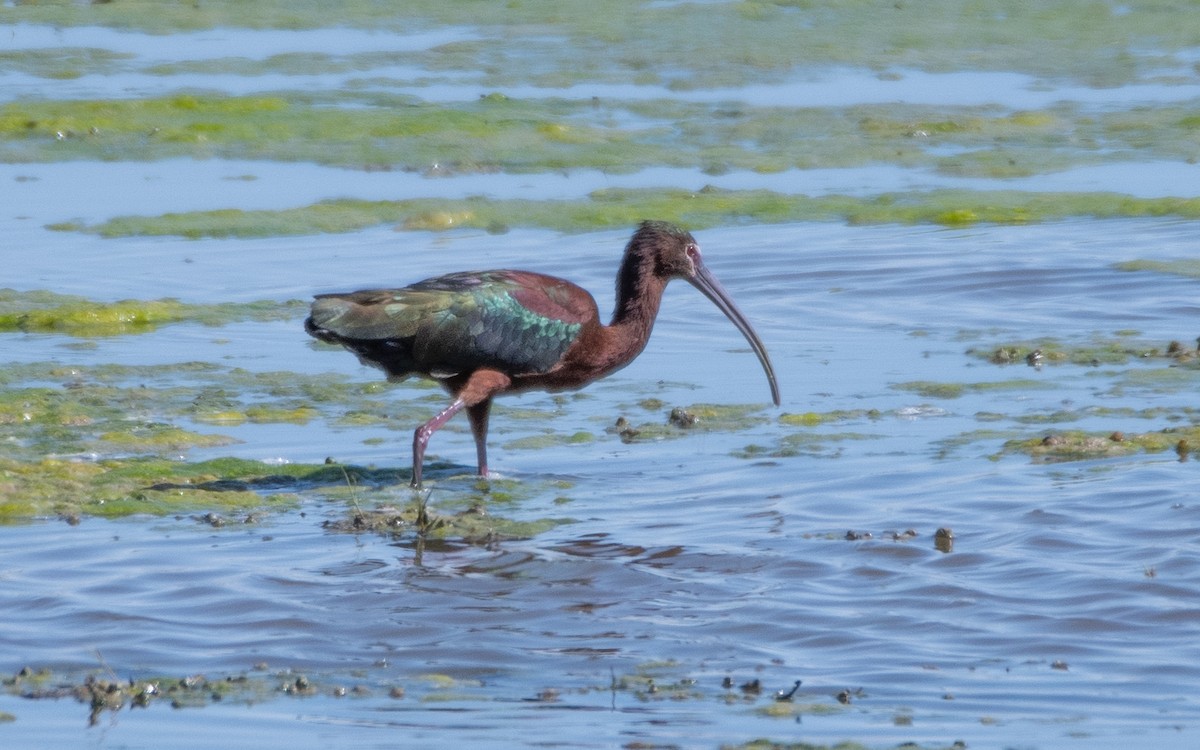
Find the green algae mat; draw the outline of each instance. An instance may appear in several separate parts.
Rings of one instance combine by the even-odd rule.
[[[541,227],[573,232],[624,226],[649,214],[700,228],[723,224],[819,220],[940,224],[1025,223],[1076,217],[1198,217],[1194,197],[1058,190],[1004,189],[1004,181],[1135,161],[1191,164],[1200,158],[1200,116],[1189,88],[1196,74],[1186,52],[1200,44],[1200,22],[1188,3],[1057,3],[1050,9],[1012,2],[986,6],[946,2],[877,4],[794,1],[693,4],[604,2],[579,6],[528,1],[473,5],[467,24],[456,4],[407,2],[402,9],[358,2],[339,5],[338,24],[380,35],[444,34],[430,43],[391,51],[298,51],[166,61],[101,47],[69,46],[0,53],[0,71],[59,82],[95,75],[149,77],[168,90],[176,76],[213,76],[215,89],[115,98],[24,98],[0,103],[0,161],[15,164],[78,160],[233,159],[312,163],[351,170],[387,170],[439,177],[479,174],[555,174],[584,169],[622,176],[662,167],[687,170],[701,180],[695,187],[646,184],[551,200],[501,198],[376,200],[329,199],[281,210],[220,209],[54,222],[53,228],[104,236],[250,237],[352,231],[380,224],[411,230]],[[3,9],[9,23],[110,27],[154,36],[200,30],[320,30],[328,24],[328,6],[316,3],[117,3],[30,2]],[[860,82],[903,80],[906,75],[1024,75],[1013,91],[1063,90],[1065,95],[1016,103],[959,101],[952,88],[987,89],[990,79],[948,79],[928,104],[793,101],[786,91],[813,71],[866,73]],[[704,176],[891,166],[943,178],[987,180],[994,188],[812,195],[784,191],[703,189]],[[219,91],[221,78],[247,79],[271,75],[280,89],[243,96]],[[738,87],[781,86],[768,102],[737,98]],[[1118,94],[1131,85],[1149,92],[1131,101]],[[300,80],[332,75],[339,83],[312,86]]]

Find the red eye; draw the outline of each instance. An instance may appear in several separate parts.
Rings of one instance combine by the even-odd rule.
[[[699,256],[699,248],[694,244],[689,244],[686,248],[686,253],[688,257],[694,259]]]

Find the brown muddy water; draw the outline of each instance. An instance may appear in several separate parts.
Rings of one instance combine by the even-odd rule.
[[[7,747],[398,747],[713,747],[753,742],[988,748],[1193,748],[1200,739],[1200,506],[1196,395],[1200,328],[1195,223],[1166,218],[1079,220],[965,228],[804,222],[721,226],[696,232],[711,267],[761,333],[778,371],[784,406],[774,410],[759,366],[729,322],[685,284],[670,289],[648,350],[628,368],[576,395],[533,394],[499,403],[492,422],[492,485],[472,480],[473,445],[464,421],[438,433],[431,446],[432,513],[497,518],[495,533],[421,537],[409,526],[356,530],[355,515],[406,505],[411,428],[441,397],[417,383],[371,392],[377,374],[303,334],[300,311],[289,320],[175,323],[137,334],[84,337],[45,331],[0,332],[3,388],[76,388],[121,365],[120,387],[189,394],[253,386],[252,398],[296,406],[285,383],[313,377],[372,394],[369,415],[347,400],[309,398],[307,418],[207,422],[176,411],[131,414],[239,441],[180,452],[189,462],[232,455],[278,467],[334,461],[383,470],[334,490],[295,480],[266,488],[295,498],[255,510],[196,507],[176,512],[27,518],[0,529],[0,743]],[[506,176],[439,178],[268,162],[178,160],[0,164],[3,286],[110,300],[176,298],[188,303],[286,302],[318,292],[408,282],[450,270],[515,266],[567,276],[593,291],[606,312],[625,229],[562,234],[548,230],[397,232],[390,227],[279,239],[103,238],[43,228],[51,222],[230,207],[279,208],[328,197],[424,194],[571,197],[606,184],[686,183],[695,189],[723,178],[768,187],[777,175],[705,175],[685,169],[613,178],[600,172]],[[945,186],[946,176],[885,166],[791,174],[796,192]],[[1200,196],[1194,165],[1174,162],[1170,191],[1154,182],[1155,159],[1070,173],[1093,189]],[[127,37],[93,29],[93,44],[123,49]],[[667,423],[675,406],[699,415],[688,430]],[[100,453],[75,447],[54,457],[96,463]],[[626,441],[614,425],[623,417],[640,432]],[[110,85],[70,80],[71,92]]]

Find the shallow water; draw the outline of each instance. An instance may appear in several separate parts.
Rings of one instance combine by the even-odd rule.
[[[38,235],[43,225],[69,220],[97,223],[117,215],[152,215],[171,212],[217,210],[234,203],[244,210],[280,210],[308,205],[324,199],[400,200],[424,197],[457,199],[475,196],[537,200],[582,200],[594,191],[610,188],[640,188],[670,185],[696,191],[708,186],[729,190],[770,190],[784,194],[869,196],[882,192],[916,191],[946,188],[972,190],[1026,190],[1056,192],[1118,192],[1146,199],[1200,194],[1200,164],[1155,161],[1087,166],[1026,178],[993,179],[953,177],[927,170],[882,166],[797,170],[769,174],[741,171],[712,176],[693,169],[657,167],[628,174],[607,174],[598,170],[573,170],[569,173],[517,175],[498,173],[431,178],[411,172],[367,172],[315,165],[215,159],[204,160],[172,159],[154,162],[19,164],[0,164],[0,184],[8,184],[8,210],[22,221],[12,229]],[[18,259],[50,266],[59,263],[54,257]],[[100,183],[112,189],[97,190]]]
[[[671,289],[651,346],[632,366],[561,407],[537,394],[511,403],[544,410],[555,433],[595,430],[648,395],[672,404],[762,402],[767,421],[737,429],[627,446],[609,434],[589,444],[522,450],[503,445],[542,427],[496,414],[492,446],[497,470],[535,488],[530,499],[495,510],[518,517],[569,516],[576,521],[528,540],[432,545],[415,565],[414,539],[332,533],[320,527],[345,509],[311,501],[253,524],[212,528],[189,517],[32,524],[3,530],[0,634],[11,670],[27,663],[73,672],[108,664],[119,674],[239,674],[256,664],[371,688],[367,697],[274,699],[261,707],[119,713],[88,734],[103,746],[146,746],[159,731],[198,731],[238,743],[262,727],[299,746],[386,741],[399,729],[416,737],[525,744],[530,718],[538,720],[538,742],[597,748],[627,742],[736,742],[759,736],[815,742],[967,742],[969,746],[1115,747],[1149,735],[1166,747],[1190,747],[1200,715],[1195,689],[1200,683],[1200,510],[1190,489],[1196,464],[1172,454],[1042,465],[1018,455],[993,458],[1000,439],[986,438],[946,451],[941,442],[980,429],[1040,434],[1016,420],[1023,415],[1102,406],[1183,408],[1192,402],[1198,371],[1167,389],[1118,385],[1152,366],[1001,368],[963,354],[968,344],[1052,336],[1066,341],[1135,326],[1146,339],[1192,339],[1195,281],[1181,276],[1117,271],[1111,264],[1136,258],[1187,258],[1194,228],[1181,222],[1115,221],[949,231],[809,225],[721,229],[701,234],[712,266],[761,331],[780,373],[784,412],[878,409],[882,416],[804,430],[818,437],[795,456],[750,460],[733,454],[749,444],[773,446],[798,432],[775,421],[760,372],[730,326],[689,288]],[[258,259],[279,242],[177,242],[199,260],[177,277],[166,259],[156,296],[220,289],[223,300],[275,296],[435,272],[452,256],[455,266],[524,264],[577,277],[604,299],[621,233],[562,238],[551,233],[404,235],[379,230],[350,237],[294,239],[291,271]],[[166,363],[200,358],[251,369],[342,372],[371,379],[350,357],[311,349],[296,322],[207,329],[176,326],[141,336],[101,340],[91,352],[64,350],[65,337],[7,334],[7,351],[25,361]],[[384,431],[381,445],[359,442],[374,431],[311,425],[221,429],[245,440],[234,454],[305,463],[334,452],[341,460],[404,467],[405,432]],[[61,742],[82,736],[85,711],[71,700],[39,705],[3,697],[21,739]],[[891,386],[908,381],[993,382],[1019,378],[1037,385],[933,400]],[[643,669],[664,684],[693,678],[695,697],[680,701],[609,689],[610,681]],[[796,720],[756,714],[799,678],[802,700],[837,710]],[[135,278],[147,258],[136,242],[105,245],[113,279]],[[470,438],[462,428],[438,434],[432,451],[468,469]],[[1144,417],[1083,416],[1080,426],[1143,432],[1172,424]],[[720,685],[760,678],[767,694],[752,701]],[[11,284],[79,290],[62,277],[13,278]],[[448,696],[424,685],[431,672],[459,680]],[[941,526],[955,530],[953,552],[937,551],[932,534]],[[245,729],[220,729],[215,717],[230,711],[251,721]],[[833,695],[857,687],[864,693],[843,709]],[[431,502],[462,485],[444,474]],[[535,489],[550,477],[567,481],[567,489]],[[408,687],[405,699],[384,697],[396,683]],[[847,542],[847,529],[874,536]],[[169,260],[173,243],[154,243]]]
[[[0,674],[31,666],[76,684],[87,673],[136,679],[245,676],[260,691],[173,711],[167,698],[88,721],[88,707],[70,698],[31,701],[0,690],[0,742],[7,746],[159,747],[168,732],[177,746],[351,747],[460,743],[523,747],[714,746],[766,737],[777,741],[971,747],[1192,748],[1200,735],[1200,513],[1193,489],[1198,462],[1171,451],[1052,464],[1004,449],[1005,441],[1076,429],[1134,434],[1194,424],[1195,362],[1147,358],[1093,365],[999,366],[967,351],[1050,338],[1074,347],[1117,338],[1137,347],[1196,341],[1197,280],[1184,274],[1117,270],[1121,261],[1194,259],[1196,224],[1161,219],[1080,221],[965,229],[821,224],[722,227],[698,233],[710,266],[762,334],[779,374],[783,409],[770,409],[763,374],[734,328],[686,284],[670,288],[651,345],[631,366],[576,396],[529,395],[497,405],[490,444],[493,469],[520,489],[481,495],[469,477],[474,451],[466,424],[453,423],[434,438],[433,511],[453,514],[477,496],[497,518],[572,520],[530,538],[475,542],[331,530],[351,509],[408,500],[404,484],[358,487],[347,501],[301,492],[297,504],[213,528],[202,512],[68,523],[46,518],[0,531]],[[281,208],[339,196],[396,199],[411,196],[573,197],[616,184],[861,193],[941,187],[1114,191],[1150,196],[1200,194],[1194,163],[1135,160],[1023,180],[966,180],[893,166],[715,175],[662,167],[619,177],[592,171],[443,178],[225,160],[0,165],[0,233],[7,247],[2,286],[110,299],[176,297],[189,302],[285,301],[324,291],[397,284],[465,267],[521,267],[572,277],[609,309],[613,271],[629,230],[563,235],[547,231],[399,233],[385,227],[349,234],[249,240],[115,239],[45,230],[46,223],[217,208]],[[159,381],[186,385],[182,363],[377,380],[351,356],[312,345],[299,321],[179,324],[140,334],[84,340],[48,333],[0,333],[3,363],[160,365]],[[134,54],[131,74],[53,82],[7,73],[3,96],[141,96],[195,83],[189,76],[141,76],[138,66],[219,56],[311,51],[413,49],[471,37],[463,28],[399,37],[351,31],[212,32],[166,37],[96,30],[17,27],[5,38],[11,46],[94,46]],[[821,72],[773,87],[675,92],[656,86],[513,89],[512,95],[647,96],[710,100],[928,101],[1040,107],[1064,99],[1102,107],[1195,97],[1193,84],[1099,89],[1039,83],[1022,74]],[[407,470],[411,423],[345,427],[332,407],[304,424],[187,424],[186,428],[234,436],[240,444],[189,451],[188,460],[233,455],[280,464],[338,461]],[[617,417],[659,426],[672,406],[746,404],[748,419],[626,444],[611,429]],[[205,76],[205,85],[235,91],[307,85],[296,76]],[[432,100],[474,99],[479,89],[445,80],[410,90]],[[411,384],[385,398],[437,407],[429,389]],[[279,690],[301,674],[317,687],[301,697]],[[934,542],[938,528],[953,529],[952,548]],[[790,705],[772,698],[803,680]],[[739,688],[757,678],[761,695]]]

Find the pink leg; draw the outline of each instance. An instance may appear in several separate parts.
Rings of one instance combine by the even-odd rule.
[[[468,415],[476,445],[478,473],[481,477],[488,477],[488,472],[486,443],[491,399],[489,398],[468,408]]]
[[[461,386],[455,387],[456,399],[442,411],[415,431],[413,445],[413,476],[411,484],[415,488],[420,488],[422,481],[422,464],[426,447],[432,435],[465,406],[467,407],[476,444],[479,475],[487,476],[486,438],[490,405],[493,396],[506,390],[511,383],[509,376],[496,370],[481,369],[472,372]]]
[[[418,428],[414,433],[413,450],[413,465],[411,486],[419,489],[422,484],[422,464],[427,445],[433,433],[441,427],[467,404],[462,398],[456,398],[449,406]]]

